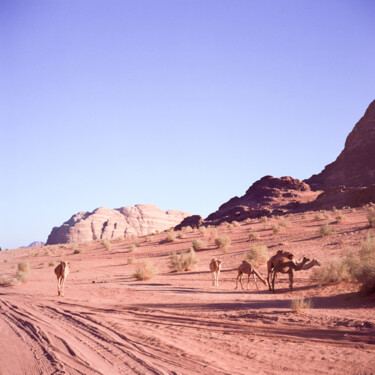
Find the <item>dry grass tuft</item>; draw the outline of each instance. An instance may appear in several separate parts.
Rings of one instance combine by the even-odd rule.
[[[172,231],[170,232],[169,232],[165,240],[165,241],[171,243],[169,242],[174,242],[176,239],[176,233]]]
[[[174,271],[180,272],[184,271],[188,271],[194,268],[197,263],[198,265],[199,261],[193,248],[191,248],[189,252],[183,252],[179,254],[175,253],[171,254],[169,259],[170,263],[169,265],[171,270]]]
[[[134,252],[136,250],[137,246],[137,244],[133,243],[131,244],[130,244],[129,248],[129,252]]]
[[[106,250],[110,250],[111,249],[111,245],[109,241],[106,239],[102,239],[101,243]]]
[[[206,248],[207,245],[206,244],[203,240],[199,239],[197,239],[192,242],[192,246],[195,251],[198,250],[200,250]]]
[[[329,223],[326,223],[322,225],[319,230],[319,235],[322,237],[329,236],[327,235],[331,235],[335,232],[334,231],[330,225]]]
[[[291,310],[294,312],[299,313],[303,310],[311,309],[313,306],[313,304],[311,300],[306,300],[303,298],[295,300],[293,300],[291,302]]]
[[[145,260],[137,264],[135,272],[133,275],[136,279],[141,281],[145,280],[149,280],[153,278],[154,278],[157,273],[157,271],[154,265],[150,259],[145,259]]]
[[[254,241],[259,240],[260,236],[259,233],[253,232],[249,234],[249,241]]]
[[[17,267],[18,271],[22,272],[27,273],[29,272],[30,268],[29,262],[26,260],[27,261],[23,261],[19,263]]]
[[[258,267],[264,264],[268,261],[269,257],[268,249],[266,245],[253,245],[249,251],[246,255],[246,260],[250,263],[255,267]]]
[[[215,243],[217,247],[223,251],[225,253],[226,253],[231,243],[231,239],[226,235],[222,235],[224,236],[217,237],[215,240]]]

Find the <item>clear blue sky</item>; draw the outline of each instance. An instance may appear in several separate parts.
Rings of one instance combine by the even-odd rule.
[[[152,203],[163,209],[178,209],[205,217],[234,195],[242,195],[253,182],[267,174],[305,179],[319,172],[341,152],[347,135],[375,97],[375,2],[370,0],[305,1],[197,0],[85,0],[1,0],[0,5],[0,158],[1,172],[0,195],[0,245],[3,249],[26,245],[35,240],[45,241],[53,226],[59,226],[78,211],[90,211],[101,206],[113,208],[141,203]]]

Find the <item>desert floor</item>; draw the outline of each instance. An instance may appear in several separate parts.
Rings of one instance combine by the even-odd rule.
[[[259,282],[259,292],[250,281],[250,290],[234,289],[237,269],[253,242],[249,243],[249,232],[257,232],[261,236],[256,243],[267,245],[271,256],[279,249],[289,250],[299,258],[305,255],[323,262],[344,254],[348,249],[357,253],[368,231],[375,236],[375,230],[367,227],[366,208],[342,210],[343,222],[336,224],[337,212],[327,211],[319,221],[315,217],[316,213],[297,214],[278,220],[274,218],[265,223],[258,220],[230,227],[223,225],[217,228],[218,235],[227,234],[233,242],[225,255],[214,244],[214,234],[208,228],[203,235],[198,230],[185,232],[184,237],[173,242],[165,242],[166,233],[112,242],[109,251],[99,242],[83,244],[7,250],[0,253],[0,277],[7,279],[15,277],[18,263],[28,259],[30,266],[28,282],[17,285],[0,287],[0,374],[201,374],[375,374],[375,297],[358,295],[358,286],[352,284],[322,285],[309,279],[313,270],[296,272],[293,292],[289,291],[287,274],[277,278],[275,295],[268,291],[268,287]],[[171,272],[168,265],[170,253],[189,250],[192,240],[202,238],[207,244],[205,249],[197,251],[199,263],[194,270],[185,272]],[[65,288],[65,297],[57,297],[57,284],[51,263],[67,259],[71,265]],[[159,273],[149,281],[137,281],[133,276],[137,263],[146,258],[152,259]],[[212,286],[208,265],[213,256],[222,259],[223,266],[218,287]],[[313,306],[297,313],[291,310],[291,301],[302,297],[311,301]],[[318,235],[319,228],[326,221],[330,222],[336,233],[323,238]],[[290,222],[284,233],[274,234],[271,226],[281,220]],[[266,277],[266,265],[257,270]],[[139,244],[135,251],[130,251],[130,243]],[[82,252],[73,254],[78,248]]]

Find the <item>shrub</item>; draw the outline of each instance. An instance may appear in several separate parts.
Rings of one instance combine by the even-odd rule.
[[[178,239],[184,239],[185,238],[185,234],[182,232],[180,232],[177,236]]]
[[[110,250],[111,249],[111,245],[107,239],[102,239],[101,243],[106,250]]]
[[[29,262],[27,261],[23,261],[19,263],[17,267],[18,269],[18,271],[25,273],[29,272],[30,268]]]
[[[249,218],[248,217],[245,221],[246,224],[250,224],[251,223],[251,219]]]
[[[277,233],[283,232],[285,231],[285,227],[281,226],[281,225],[279,226],[275,224],[274,225],[273,223],[272,228],[274,234],[279,234]]]
[[[137,244],[133,243],[131,244],[130,244],[129,248],[129,252],[134,252],[136,250],[137,246]]]
[[[224,253],[227,252],[228,248],[229,247],[231,243],[231,239],[226,235],[222,235],[224,236],[217,237],[215,240],[215,243],[218,248],[221,249]]]
[[[25,272],[18,270],[16,274],[16,278],[17,280],[22,282],[23,283],[29,282],[28,281],[28,279],[27,272]]]
[[[261,218],[261,222],[263,223],[268,222],[268,218],[266,216],[262,216]]]
[[[285,228],[290,226],[291,225],[290,221],[286,220],[281,220],[279,224],[281,227]]]
[[[260,236],[259,233],[252,232],[254,233],[250,233],[249,236],[249,241],[254,241],[259,240]]]
[[[246,260],[250,263],[255,267],[256,267],[260,266],[264,264],[268,261],[269,257],[268,249],[266,245],[253,245],[249,251],[246,255]]]
[[[200,226],[199,231],[202,236],[204,236],[206,231],[205,227],[201,227]]]
[[[185,226],[187,227],[183,227],[182,230],[186,232],[188,232],[192,231],[192,227],[190,226]]]
[[[327,235],[332,235],[334,232],[332,228],[329,223],[324,223],[319,230],[319,235],[322,237],[329,236]]]
[[[50,261],[52,262],[49,262],[49,266],[52,267],[56,266],[58,264],[54,261]]]
[[[344,220],[344,216],[342,215],[338,215],[336,218],[337,224],[339,224]]]
[[[302,310],[304,310],[312,308],[313,305],[311,300],[306,300],[303,298],[295,300],[293,300],[291,302],[291,310],[298,313]]]
[[[129,257],[127,260],[127,264],[133,264],[134,262],[134,258],[133,257]]]
[[[0,285],[3,286],[11,286],[12,284],[11,280],[8,279],[4,277],[0,277]]]
[[[317,220],[322,220],[323,219],[322,215],[318,214],[317,213],[314,217],[314,220],[319,221]]]
[[[232,223],[230,223],[234,226],[232,227],[239,227],[240,225],[238,221],[232,221]]]
[[[73,252],[73,254],[80,254],[82,251],[82,249],[75,249]]]
[[[154,278],[157,272],[155,267],[150,259],[146,259],[140,263],[137,264],[135,272],[133,275],[137,280],[148,280]]]
[[[367,219],[368,217],[369,226],[373,228],[375,228],[375,208],[374,210],[373,208],[368,211]]]
[[[166,242],[174,242],[176,240],[176,236],[175,232],[169,232],[166,238]]]
[[[194,250],[199,250],[205,248],[207,246],[205,242],[204,241],[200,239],[197,239],[192,242],[192,246]]]
[[[217,235],[218,232],[216,228],[212,228],[210,232],[210,240],[215,239]]]
[[[169,265],[171,270],[179,272],[186,271],[193,269],[195,266],[199,261],[193,248],[191,248],[189,252],[183,252],[179,254],[175,253],[171,254],[169,259],[170,261],[170,265]]]

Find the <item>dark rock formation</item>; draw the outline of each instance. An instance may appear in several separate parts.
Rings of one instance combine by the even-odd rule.
[[[185,218],[181,223],[176,226],[175,226],[174,230],[180,230],[184,227],[188,227],[189,226],[193,228],[198,228],[203,225],[204,225],[204,221],[203,218],[199,215],[193,215]]]
[[[343,185],[353,187],[363,187],[375,184],[375,99],[369,106],[364,115],[354,127],[346,140],[344,149],[333,163],[327,165],[321,173],[313,176],[305,181],[315,190],[321,190],[336,186]]]

